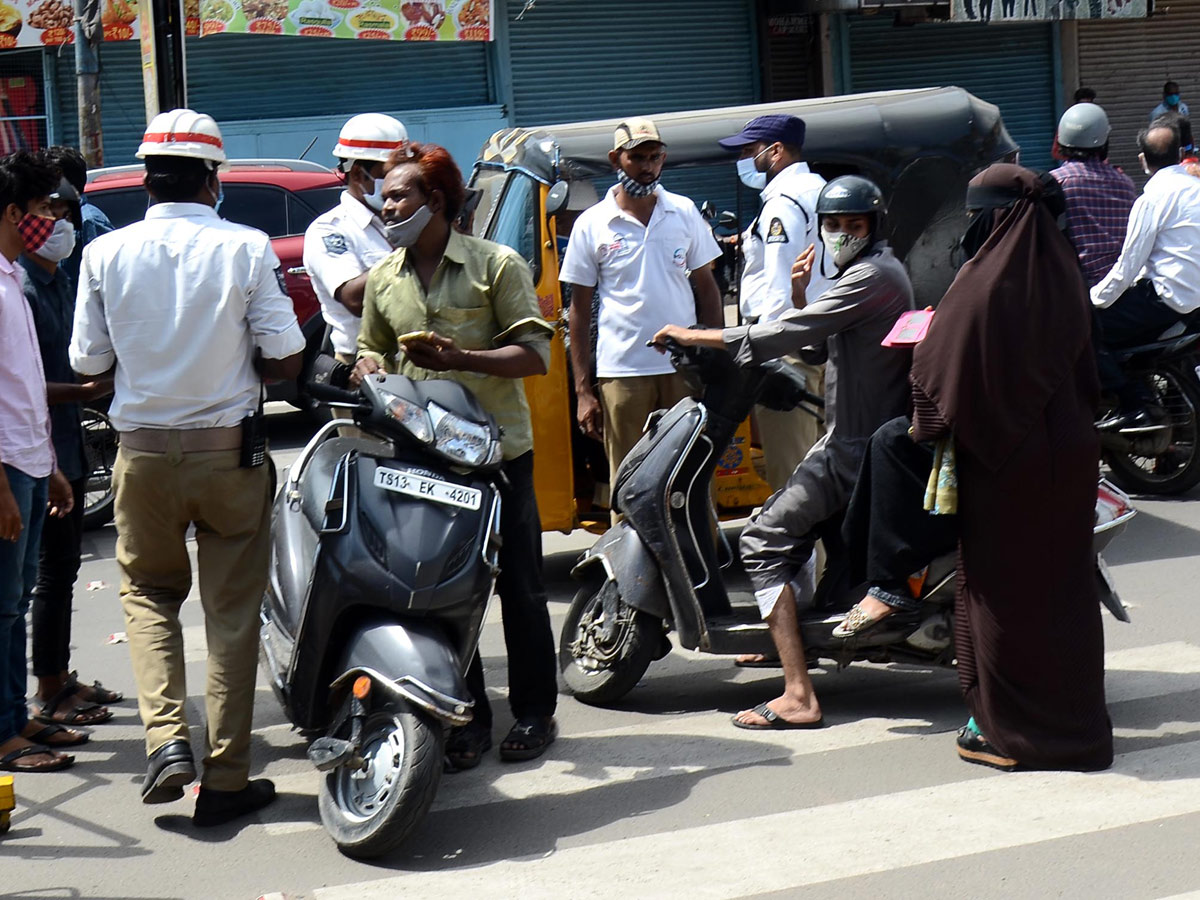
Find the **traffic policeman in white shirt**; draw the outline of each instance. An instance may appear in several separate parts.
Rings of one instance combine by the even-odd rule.
[[[739,177],[746,186],[761,191],[762,210],[741,237],[744,265],[739,294],[742,316],[748,324],[776,321],[793,307],[791,283],[792,266],[807,247],[820,244],[815,205],[826,179],[810,171],[801,158],[806,123],[792,115],[773,114],[753,118],[738,134],[718,141],[723,148],[741,151],[737,165]],[[765,459],[767,479],[773,490],[780,490],[823,431],[818,419],[803,410],[778,411],[759,406],[755,411]],[[817,298],[832,285],[833,269],[826,276],[820,264],[814,269],[807,297]],[[806,372],[810,393],[823,394],[821,369],[788,358]]]
[[[383,167],[390,153],[408,142],[406,127],[393,117],[375,113],[355,115],[342,128],[332,154],[339,159],[338,168],[345,178],[345,187],[337,206],[313,220],[305,234],[303,260],[330,331],[335,356],[341,363],[354,366],[367,271],[392,252],[380,214],[383,207]]]
[[[152,202],[143,220],[95,239],[84,251],[70,352],[72,368],[89,378],[112,372],[115,391],[109,415],[121,436],[114,474],[117,559],[122,571],[121,595],[148,755],[142,802],[157,803],[180,799],[197,774],[189,741],[184,651],[179,611],[193,584],[186,536],[195,527],[200,594],[208,638],[205,765],[192,822],[201,827],[215,826],[263,807],[275,797],[271,781],[249,781],[251,724],[255,691],[259,608],[266,585],[269,553],[270,481],[259,412],[263,377],[294,379],[299,373],[305,342],[283,284],[279,262],[265,233],[218,218],[222,192],[217,169],[226,160],[221,134],[211,117],[182,108],[154,117],[136,154],[146,162],[145,183]]]
[[[1121,254],[1111,270],[1091,290],[1091,300],[1096,307],[1104,347],[1098,347],[1097,359],[1103,387],[1117,394],[1121,404],[1116,415],[1100,424],[1101,430],[1145,430],[1161,427],[1166,412],[1154,406],[1147,385],[1125,377],[1110,350],[1150,341],[1200,306],[1200,181],[1180,166],[1180,134],[1172,125],[1152,125],[1137,136],[1144,170],[1152,176],[1133,205]]]
[[[690,393],[682,378],[664,357],[646,345],[658,330],[669,323],[701,323],[715,328],[723,324],[720,293],[710,265],[721,253],[711,230],[689,198],[666,191],[659,183],[667,148],[652,120],[632,117],[616,127],[610,159],[619,181],[598,204],[581,213],[572,230],[559,278],[571,286],[570,328],[572,364],[578,399],[577,419],[585,434],[604,441],[612,485],[617,467],[641,435],[647,416],[656,409],[668,408]],[[595,367],[598,391],[594,388],[591,375],[591,330],[594,298],[598,309]]]

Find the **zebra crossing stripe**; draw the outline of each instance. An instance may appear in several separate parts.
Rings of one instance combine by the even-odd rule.
[[[484,867],[423,872],[313,891],[315,900],[385,900],[398,896],[439,894],[582,900],[627,895],[647,900],[671,900],[683,896],[695,900],[780,891],[1109,830],[1200,812],[1200,741],[1127,753],[1106,773],[1009,773],[744,819],[564,849],[537,858],[504,860]],[[667,862],[687,859],[687,866],[672,866],[670,880],[649,878]],[[745,865],[750,852],[755,859],[790,860],[796,864],[767,866]],[[867,834],[887,836],[871,844],[870,853],[857,852]]]

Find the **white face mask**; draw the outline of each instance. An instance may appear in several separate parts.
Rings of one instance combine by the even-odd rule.
[[[69,220],[61,219],[56,221],[52,234],[42,246],[36,251],[35,255],[50,262],[58,262],[69,257],[75,248],[76,238],[75,228]]]
[[[427,205],[423,205],[409,218],[400,222],[390,223],[385,226],[387,239],[393,248],[402,248],[411,247],[417,240],[434,215]]]
[[[869,237],[856,237],[844,232],[831,232],[822,230],[821,235],[823,244],[828,255],[839,269],[843,268],[867,247],[870,239]]]
[[[737,160],[736,166],[739,179],[750,189],[762,191],[768,183],[768,177],[766,172],[758,171],[755,164],[758,158],[771,148],[767,147],[756,156]]]
[[[363,197],[363,201],[366,205],[377,213],[382,212],[384,203],[383,190],[383,186],[384,178],[372,178],[373,186],[371,193],[364,192]]]

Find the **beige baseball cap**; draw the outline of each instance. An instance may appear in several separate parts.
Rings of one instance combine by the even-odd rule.
[[[618,125],[614,133],[614,150],[627,150],[648,142],[664,143],[654,122],[648,118],[639,117],[625,120]]]

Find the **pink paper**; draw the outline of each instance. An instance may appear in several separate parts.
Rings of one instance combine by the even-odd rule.
[[[923,340],[929,329],[934,313],[931,307],[926,309],[909,311],[902,314],[882,342],[882,346],[891,347],[911,347]]]

